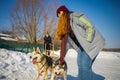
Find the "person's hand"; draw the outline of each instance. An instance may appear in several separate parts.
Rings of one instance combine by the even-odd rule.
[[[62,63],[63,62],[59,59],[54,63],[57,65],[61,65]]]
[[[59,60],[59,64],[61,65],[62,63],[63,62]]]
[[[59,64],[62,65],[64,61],[64,59],[59,59]]]

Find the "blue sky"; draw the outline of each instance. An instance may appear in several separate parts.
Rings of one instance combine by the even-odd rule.
[[[91,21],[104,37],[106,41],[106,47],[119,48],[120,48],[120,1],[118,0],[58,0],[60,3],[60,5],[64,5],[71,11],[75,11],[84,13]],[[10,19],[9,14],[10,16],[10,11],[11,7],[13,7],[15,3],[15,0],[0,0],[0,31],[1,29],[5,29],[8,28],[9,30],[10,23]]]
[[[11,26],[10,21],[10,15],[11,9],[14,5],[15,4],[15,0],[0,0],[0,30],[5,29],[10,29],[10,24]]]

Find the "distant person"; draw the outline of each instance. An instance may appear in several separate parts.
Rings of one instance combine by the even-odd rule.
[[[104,39],[99,32],[85,16],[84,14],[76,12],[71,12],[65,7],[67,6],[61,6],[57,9],[56,13],[58,18],[59,18],[58,22],[58,26],[57,31],[55,38],[59,40],[61,40],[61,44],[60,59],[59,64],[62,64],[64,60],[66,53],[67,45],[66,47],[67,42],[72,45],[74,49],[78,52],[77,62],[78,66],[78,79],[81,80],[92,80],[92,65],[94,60],[100,51],[104,46],[105,45],[105,41]]]
[[[46,55],[50,56],[48,55],[50,55],[51,45],[52,42],[51,37],[47,32],[46,35],[44,37],[44,49],[46,53]]]

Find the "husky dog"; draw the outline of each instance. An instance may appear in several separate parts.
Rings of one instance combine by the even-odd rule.
[[[65,79],[63,80],[67,80],[67,65],[65,61],[61,64],[59,64],[59,60],[55,61],[53,64],[52,71],[51,80],[58,79],[63,77]]]
[[[35,63],[36,67],[38,74],[37,72],[37,76],[36,80],[44,80],[48,80],[48,70],[51,74],[51,79],[49,80],[55,80],[57,78],[64,77],[64,80],[66,80],[67,70],[67,66],[66,62],[63,62],[60,66],[59,61],[57,56],[56,58],[56,54],[53,58],[53,55],[51,59],[50,55],[49,57],[44,54],[46,53],[41,53],[40,49],[37,47],[38,48],[34,48],[32,53],[30,54],[29,52],[28,56],[32,61],[34,65]],[[40,78],[41,75],[43,78],[43,79]],[[53,59],[54,57],[56,59]]]
[[[29,56],[32,60],[33,64],[37,65],[36,66],[36,67],[38,74],[36,80],[41,80],[40,77],[41,76],[43,76],[43,80],[48,80],[48,69],[52,74],[52,66],[53,62],[51,57],[49,57],[42,53],[41,52],[39,48],[36,48],[35,50],[35,47],[32,53],[33,54]]]

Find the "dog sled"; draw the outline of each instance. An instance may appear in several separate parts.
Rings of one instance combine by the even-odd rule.
[[[56,53],[55,55],[54,44],[53,42],[51,45],[50,43],[50,50],[48,50],[46,49],[47,45],[45,43],[44,48],[44,54],[52,58],[59,58],[59,57]]]

